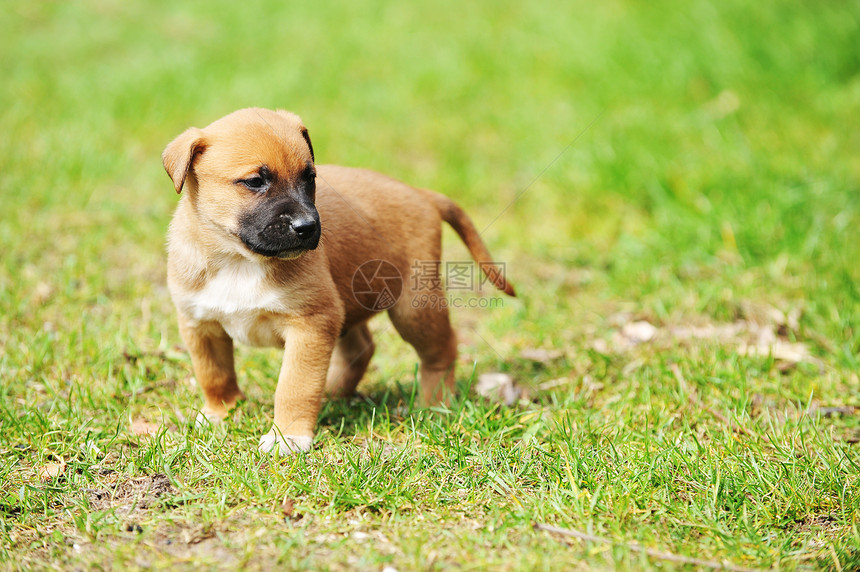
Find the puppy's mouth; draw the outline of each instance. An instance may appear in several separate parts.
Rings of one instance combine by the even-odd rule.
[[[284,250],[276,254],[274,257],[283,260],[292,260],[298,258],[304,254],[309,250],[300,248],[298,249],[292,249]]]
[[[294,246],[285,248],[280,246],[265,246],[250,240],[240,234],[239,237],[247,248],[256,254],[271,258],[275,258],[283,260],[292,260],[298,258],[310,250],[314,250],[318,244],[306,246]]]

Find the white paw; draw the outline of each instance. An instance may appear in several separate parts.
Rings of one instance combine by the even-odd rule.
[[[222,422],[222,418],[220,415],[203,410],[197,413],[195,420],[195,426],[198,428],[209,428]]]
[[[260,437],[259,450],[264,453],[270,453],[275,449],[280,456],[287,456],[297,452],[305,452],[310,450],[313,440],[313,436],[282,435],[270,432]]]

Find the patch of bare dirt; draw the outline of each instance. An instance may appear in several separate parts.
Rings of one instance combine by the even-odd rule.
[[[165,499],[176,492],[168,477],[162,473],[149,476],[139,477],[115,482],[112,489],[87,489],[86,491],[90,505],[93,510],[106,510],[112,508],[117,508],[117,514],[130,513],[136,510],[146,510],[155,505],[163,503]]]
[[[606,339],[596,339],[590,345],[594,350],[607,355],[623,353],[647,344],[666,345],[712,343],[732,347],[739,355],[773,357],[777,362],[780,369],[786,370],[801,362],[822,366],[821,362],[811,354],[807,344],[793,339],[793,333],[797,331],[800,312],[796,310],[785,312],[767,305],[744,304],[741,308],[741,317],[732,323],[672,324],[657,326],[646,320],[635,320],[630,314],[620,314],[610,317],[609,322],[613,327],[611,335]]]

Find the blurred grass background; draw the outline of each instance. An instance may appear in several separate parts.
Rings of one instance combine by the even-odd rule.
[[[184,372],[183,368],[127,373],[122,353],[170,348],[179,341],[164,283],[164,233],[176,199],[159,155],[166,143],[189,125],[203,126],[232,110],[249,105],[289,109],[301,115],[310,130],[319,162],[367,167],[448,194],[468,209],[523,298],[501,311],[465,314],[459,322],[480,323],[480,335],[464,334],[466,356],[488,367],[508,367],[514,349],[553,346],[585,353],[588,340],[606,331],[608,315],[623,310],[658,323],[734,321],[747,300],[802,311],[797,337],[831,368],[823,379],[809,367],[776,384],[790,400],[823,399],[858,402],[860,323],[860,4],[854,2],[746,1],[471,2],[393,3],[325,0],[311,4],[258,1],[133,2],[93,1],[6,3],[0,23],[0,366],[2,400],[44,412],[43,427],[71,426],[90,411],[103,411],[107,425],[143,404],[121,399],[123,390]],[[73,384],[115,392],[74,414],[55,412],[53,403]],[[413,368],[413,355],[381,348],[376,359],[379,382]],[[245,352],[243,375],[269,385],[279,356]],[[446,248],[452,258],[465,256],[449,232]],[[564,369],[546,374],[582,376]]]
[[[742,2],[566,4],[502,2],[491,5],[444,2],[422,5],[323,2],[313,7],[254,2],[125,3],[107,2],[16,4],[3,19],[0,163],[5,296],[22,286],[22,264],[87,283],[116,275],[115,258],[156,266],[164,228],[174,201],[158,160],[163,145],[188,125],[202,126],[236,108],[252,105],[287,108],[298,112],[309,126],[321,161],[369,167],[458,198],[483,228],[524,189],[529,188],[485,233],[499,258],[536,260],[590,271],[611,296],[644,300],[657,314],[668,315],[697,290],[694,310],[725,317],[733,295],[804,297],[810,305],[809,319],[821,333],[845,343],[844,359],[852,360],[858,350],[858,286],[860,135],[855,127],[860,104],[858,10],[853,3],[835,2],[813,8],[799,1],[757,6]],[[142,285],[117,276],[110,286],[135,289]],[[758,269],[747,282],[738,278],[750,269]]]

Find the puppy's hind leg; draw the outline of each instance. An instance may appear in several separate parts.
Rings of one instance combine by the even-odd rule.
[[[416,349],[421,362],[420,371],[421,396],[423,405],[431,405],[441,403],[450,403],[456,392],[454,372],[457,350],[456,334],[451,327],[444,293],[440,290],[429,296],[430,303],[413,307],[413,303],[419,300],[404,296],[389,312],[390,318],[401,337]]]
[[[352,327],[341,335],[336,344],[330,363],[326,382],[325,393],[331,398],[339,398],[351,396],[363,376],[373,355],[375,347],[371,333],[366,322]]]

